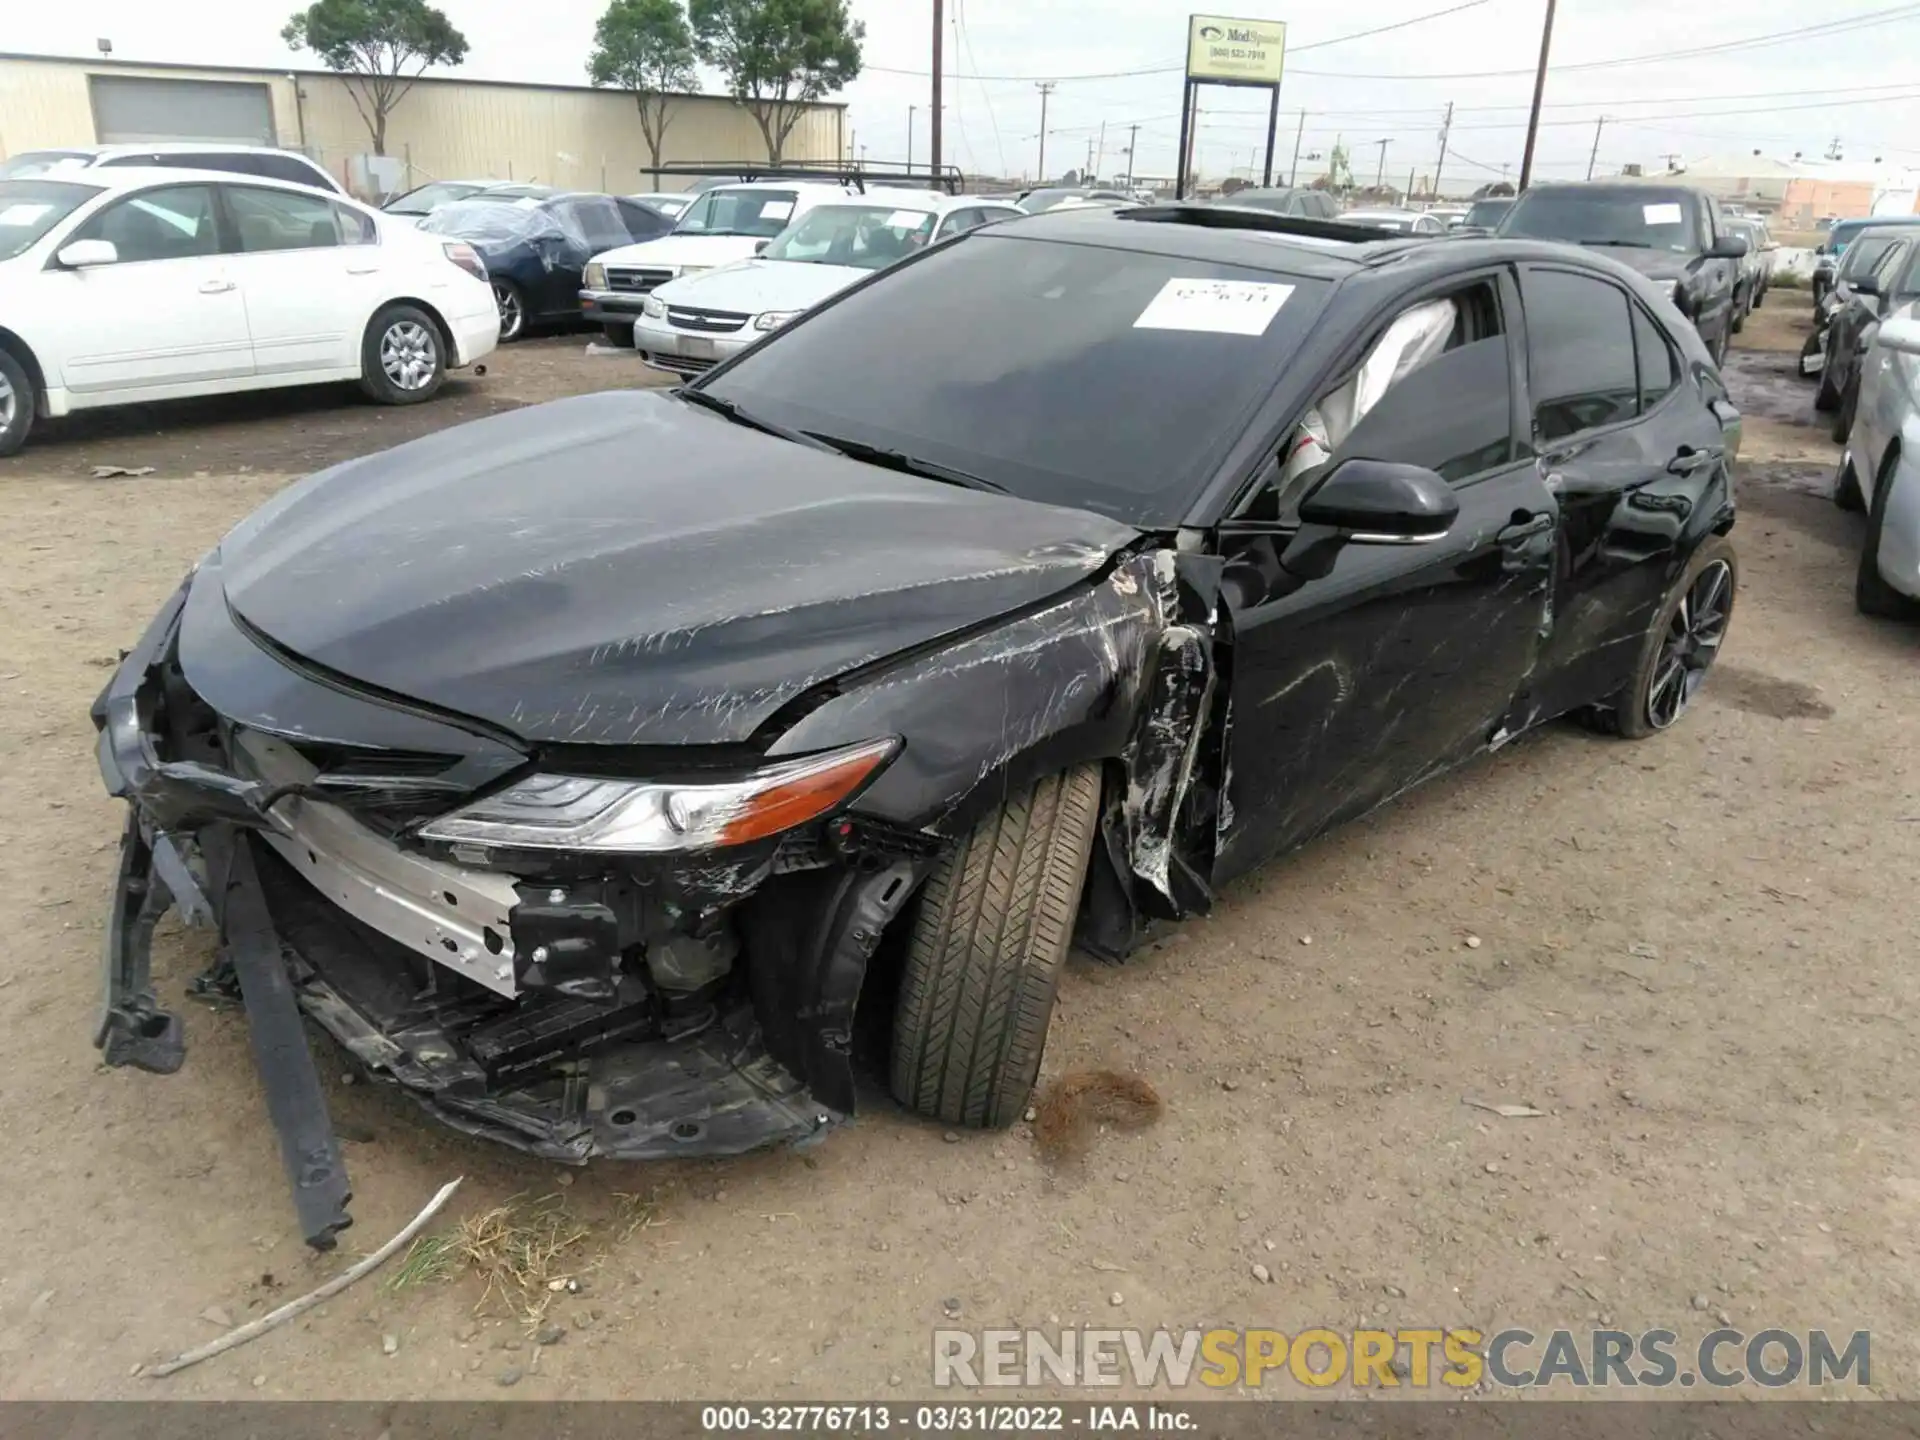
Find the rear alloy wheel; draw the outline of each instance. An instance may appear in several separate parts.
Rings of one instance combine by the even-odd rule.
[[[1908,619],[1920,612],[1920,604],[1888,584],[1880,570],[1878,559],[1888,509],[1897,474],[1899,452],[1891,448],[1883,463],[1876,485],[1857,569],[1855,593],[1856,607],[1861,614],[1881,619]]]
[[[1646,635],[1633,679],[1607,702],[1579,716],[1591,727],[1629,739],[1640,739],[1670,728],[1685,714],[1717,655],[1729,626],[1737,585],[1737,559],[1731,543],[1719,535],[1702,540],[1658,611]]]
[[[1044,779],[991,812],[933,869],[916,902],[893,1025],[890,1089],[902,1105],[949,1125],[1002,1128],[1022,1115],[1037,1079],[1061,968],[1068,952],[1098,821],[1101,780],[1099,766],[1085,765]]]
[[[36,397],[34,386],[24,366],[7,350],[0,348],[0,456],[12,455],[24,445],[35,417]]]
[[[500,318],[499,340],[503,343],[510,342],[520,339],[526,327],[526,314],[524,298],[517,286],[507,280],[495,278],[491,283]]]
[[[414,404],[430,399],[440,389],[445,377],[445,350],[436,322],[419,307],[402,304],[388,307],[373,317],[363,342],[362,387],[370,397],[382,403],[394,405]]]

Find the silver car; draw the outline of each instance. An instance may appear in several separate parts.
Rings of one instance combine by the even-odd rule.
[[[1843,509],[1867,511],[1868,520],[1856,577],[1856,607],[1865,615],[1905,619],[1920,614],[1920,299],[1910,298],[1920,290],[1920,252],[1916,252],[1901,280],[1910,297],[1883,320],[1859,368],[1857,409],[1836,476],[1834,499]]]

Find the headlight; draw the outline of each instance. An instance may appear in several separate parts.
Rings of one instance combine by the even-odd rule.
[[[641,312],[646,318],[660,319],[666,316],[666,306],[663,302],[650,295],[643,299],[641,306]]]
[[[603,263],[591,260],[584,268],[583,277],[583,287],[592,290],[603,290],[607,288],[606,272]]]
[[[768,312],[758,315],[754,322],[754,329],[761,331],[772,331],[798,317],[803,312],[797,311]]]
[[[776,835],[821,816],[847,800],[897,752],[899,741],[889,737],[774,765],[731,780],[714,783],[660,783],[559,775],[536,775],[428,824],[419,833],[425,839],[510,848],[618,853],[674,853],[732,846]]]

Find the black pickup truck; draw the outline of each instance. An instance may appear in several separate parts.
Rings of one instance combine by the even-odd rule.
[[[1553,240],[1600,249],[1660,284],[1670,285],[1673,302],[1697,329],[1718,364],[1723,362],[1734,324],[1740,260],[1747,251],[1747,241],[1732,232],[1713,197],[1697,187],[1632,181],[1533,185],[1517,199],[1497,230],[1501,236]]]

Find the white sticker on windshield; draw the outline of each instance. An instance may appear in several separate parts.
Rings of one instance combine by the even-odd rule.
[[[1682,207],[1677,203],[1664,203],[1643,205],[1643,215],[1645,224],[1649,225],[1678,224],[1683,223]]]
[[[898,210],[890,214],[886,222],[887,227],[911,230],[919,229],[929,218],[928,213],[903,210]]]
[[[790,200],[775,200],[766,202],[762,205],[759,214],[761,219],[784,220],[791,218],[795,203]]]
[[[22,203],[13,204],[0,211],[0,226],[23,226],[35,223],[51,211],[55,207],[46,203]]]
[[[1133,324],[1138,328],[1260,336],[1295,289],[1290,284],[1176,277],[1167,281]]]

